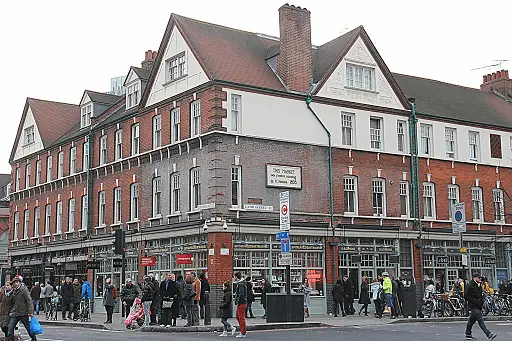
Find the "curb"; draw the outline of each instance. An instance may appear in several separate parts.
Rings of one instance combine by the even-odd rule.
[[[312,328],[333,327],[329,325],[319,322],[310,322],[308,323],[276,323],[253,325],[247,325],[247,331],[262,331],[267,330],[290,329],[308,328]],[[220,326],[205,326],[183,327],[172,327],[168,328],[156,326],[151,326],[149,327],[144,327],[140,328],[140,332],[162,332],[173,333],[196,332],[222,332],[224,327]],[[239,326],[236,330],[239,331]]]
[[[107,330],[111,330],[102,324],[88,323],[80,323],[53,321],[38,320],[41,325],[44,326],[49,326],[66,327],[83,328],[94,329]]]
[[[407,318],[394,320],[389,322],[389,324],[396,324],[417,323],[439,323],[462,322],[467,322],[468,317],[457,317],[441,318],[435,317],[433,318]],[[508,321],[512,321],[512,316],[488,316],[490,315],[484,317],[484,321],[495,322]]]

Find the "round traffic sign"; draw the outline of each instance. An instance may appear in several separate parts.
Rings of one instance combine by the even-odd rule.
[[[283,205],[281,209],[283,215],[286,215],[288,211],[287,205]]]
[[[458,222],[462,221],[463,215],[461,211],[456,211],[455,214],[455,220]]]

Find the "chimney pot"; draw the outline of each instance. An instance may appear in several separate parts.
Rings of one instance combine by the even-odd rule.
[[[507,70],[503,70],[502,73],[502,77],[506,79],[509,79],[509,71]]]
[[[145,59],[142,61],[141,66],[144,69],[151,70],[151,69],[156,58],[157,53],[156,51],[148,50],[145,53]]]
[[[486,83],[487,81],[487,75],[483,75],[483,83]]]
[[[497,71],[496,74],[496,78],[499,79],[500,79],[502,75],[501,76],[501,71]]]
[[[492,74],[492,80],[495,80],[496,78],[496,74],[494,71]]]

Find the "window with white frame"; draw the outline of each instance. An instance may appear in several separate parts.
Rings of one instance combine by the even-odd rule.
[[[435,187],[433,183],[424,183],[423,186],[423,190],[424,212],[424,218],[433,219],[435,219]]]
[[[359,89],[370,90],[370,91],[375,89],[375,69],[371,68],[349,64],[346,64],[346,86],[357,88]]]
[[[421,144],[421,154],[429,156],[433,155],[432,154],[432,138],[433,126],[428,124],[420,124]]]
[[[201,132],[201,115],[200,102],[201,101],[197,100],[191,103],[191,137],[193,137],[198,136]]]
[[[470,131],[468,132],[469,146],[469,159],[472,161],[478,161],[479,159],[480,154],[479,147],[479,132]]]
[[[139,154],[140,142],[140,127],[138,123],[131,126],[131,147],[132,155],[136,155]]]
[[[25,169],[25,188],[31,187],[30,186],[30,182],[31,168],[31,164],[29,163],[30,164],[26,164]]]
[[[408,217],[409,215],[409,183],[406,181],[401,181],[400,184],[400,202],[401,216],[404,217]]]
[[[161,215],[161,178],[156,176],[153,180],[152,185],[153,183],[152,189],[153,193],[152,208],[152,216],[155,217]]]
[[[504,209],[504,203],[503,190],[498,188],[496,188],[492,190],[493,201],[494,211],[494,222],[497,223],[503,223],[505,222]]]
[[[89,167],[89,145],[88,141],[87,141],[83,143],[83,157],[82,162],[83,160],[82,169],[83,171],[87,170]]]
[[[357,178],[353,176],[346,176],[343,178],[344,194],[344,214],[356,214],[357,216],[358,208],[357,184]]]
[[[19,212],[15,212],[14,215],[14,224],[13,239],[11,240],[15,241],[18,241],[19,237]]]
[[[21,171],[19,167],[16,168],[15,186],[16,191],[20,191],[21,190],[20,186],[21,180]]]
[[[241,167],[239,166],[232,166],[231,171],[231,191],[232,203],[232,207],[241,207],[242,196],[241,187]]]
[[[76,147],[72,147],[70,150],[70,175],[75,174],[76,172],[76,157],[77,157],[76,153],[77,149]]]
[[[36,180],[35,184],[38,185],[41,183],[42,167],[42,162],[41,160],[37,160],[36,163]]]
[[[122,159],[122,150],[123,138],[122,129],[118,129],[115,133],[115,159],[116,161]]]
[[[68,201],[68,232],[74,232],[75,230],[75,198],[70,198]]]
[[[193,168],[190,172],[190,209],[191,211],[197,209],[198,205],[200,205],[201,201],[201,189],[200,172],[199,168]]]
[[[157,149],[157,148],[161,147],[161,127],[162,129],[161,122],[161,115],[157,115],[152,118],[153,123],[153,149]]]
[[[45,235],[48,236],[50,235],[51,229],[51,204],[47,204],[45,207]]]
[[[53,162],[52,157],[51,155],[47,157],[47,182],[53,181],[52,180],[52,172]]]
[[[62,232],[62,201],[58,201],[56,207],[56,234],[61,234]]]
[[[57,178],[61,179],[64,175],[64,154],[62,151],[58,153],[58,171]]]
[[[81,216],[81,228],[82,230],[86,230],[87,229],[88,217],[88,197],[87,195],[83,195],[82,197]]]
[[[482,222],[484,221],[483,214],[483,209],[482,192],[482,188],[478,187],[473,187],[472,190],[472,205],[473,221],[476,222]]]
[[[240,128],[241,108],[241,95],[237,95],[233,94],[231,96],[231,131],[234,132],[240,132]]]
[[[453,212],[453,205],[459,203],[459,186],[457,185],[448,185],[448,203],[449,215],[450,219],[451,219]]]
[[[90,104],[82,106],[81,111],[81,128],[88,126],[91,124],[92,110],[92,104]]]
[[[34,218],[33,233],[33,237],[39,237],[39,230],[40,212],[40,207],[38,206],[36,206],[34,210]]]
[[[445,139],[446,157],[454,159],[456,154],[456,129],[452,128],[445,128]]]
[[[170,210],[172,214],[179,213],[180,211],[180,174],[178,173],[173,173],[171,176],[171,181],[170,185],[171,191],[171,210]]]
[[[140,93],[139,90],[139,82],[136,82],[132,84],[127,86],[126,97],[126,109],[128,109],[136,106],[139,102]]]
[[[121,223],[121,187],[118,187],[114,188],[114,224],[117,224]]]
[[[386,208],[385,185],[385,179],[372,179],[372,194],[373,210],[373,214],[377,216],[385,216],[386,212]]]
[[[183,77],[186,76],[186,63],[185,52],[184,52],[172,57],[166,61],[167,69],[167,82],[171,82]]]
[[[382,148],[382,119],[380,118],[370,118],[370,134],[371,148],[381,150]]]
[[[139,196],[139,194],[138,183],[132,183],[130,187],[130,220],[133,221],[137,220],[138,218]]]
[[[101,191],[99,192],[98,201],[99,204],[98,209],[98,226],[105,226],[106,224],[106,195],[105,191]]]
[[[171,111],[171,142],[174,143],[180,141],[180,107],[177,107],[172,110]]]
[[[24,130],[24,145],[28,145],[35,142],[35,138],[34,125],[30,126],[25,129]]]
[[[398,120],[397,121],[397,138],[398,142],[397,147],[398,151],[404,153],[407,151],[407,147],[406,143],[407,139],[406,140],[407,125],[406,121]]]
[[[107,135],[103,135],[100,139],[100,165],[103,165],[107,163],[107,147],[108,149],[107,140]]]
[[[24,218],[23,235],[23,239],[28,239],[29,237],[29,210],[27,209],[25,210],[24,211]]]
[[[346,113],[342,113],[341,116],[341,125],[342,141],[342,145],[345,146],[349,146],[353,147],[354,145],[354,115],[352,114]]]

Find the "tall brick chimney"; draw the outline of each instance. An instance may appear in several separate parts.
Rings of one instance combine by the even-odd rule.
[[[280,44],[280,52],[277,58],[277,73],[290,90],[294,91],[305,92],[309,90],[312,77],[312,56],[311,33],[311,13],[305,8],[298,7],[286,4],[279,8]]]
[[[149,50],[145,52],[145,58],[141,63],[141,67],[144,69],[151,70],[157,55],[157,51],[156,51]]]
[[[503,70],[488,74],[483,76],[483,82],[479,88],[483,91],[490,92],[497,91],[502,95],[506,97],[512,98],[512,81],[509,77],[509,73],[508,70]]]

